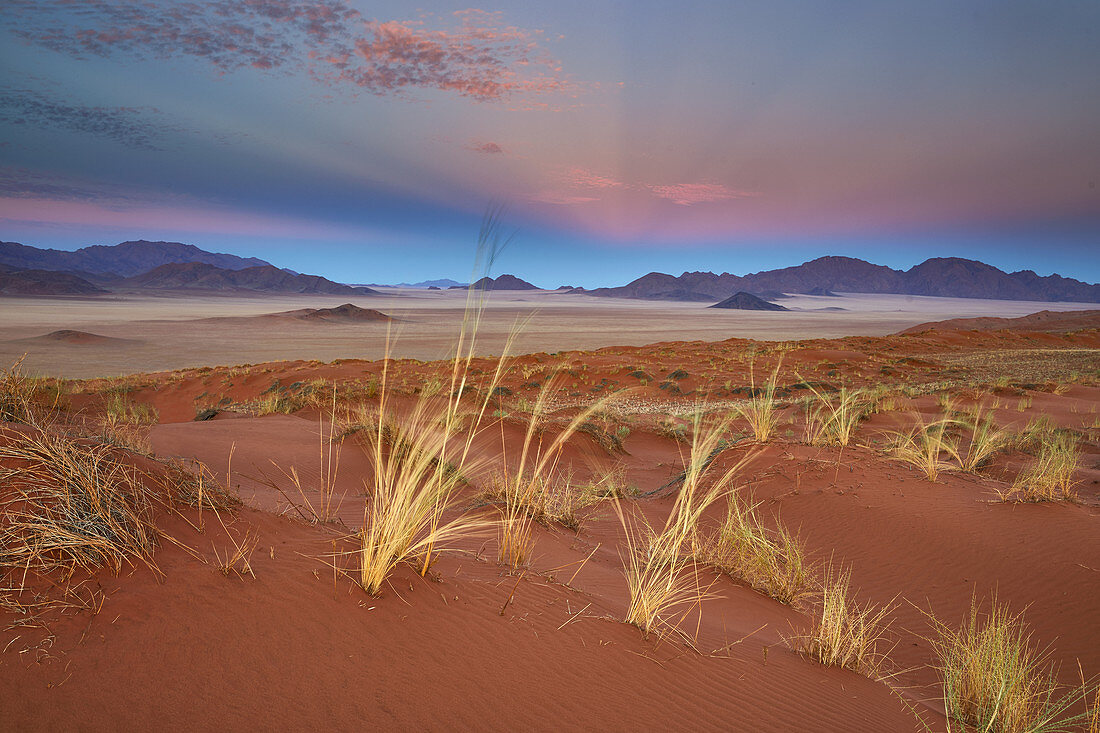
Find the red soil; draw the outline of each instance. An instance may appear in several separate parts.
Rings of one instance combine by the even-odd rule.
[[[0,684],[6,725],[15,729],[102,728],[333,728],[684,729],[888,731],[922,730],[911,707],[936,731],[945,728],[925,611],[955,626],[976,599],[998,598],[1024,614],[1040,646],[1049,647],[1065,681],[1100,673],[1099,593],[1100,448],[1094,431],[1100,388],[1085,383],[1056,391],[1003,385],[997,423],[1017,426],[1041,414],[1084,435],[1077,475],[1081,504],[1013,504],[995,499],[1030,457],[1012,450],[978,475],[945,472],[935,484],[877,449],[886,433],[939,410],[934,397],[916,397],[863,423],[854,446],[842,450],[801,445],[801,410],[789,407],[779,440],[762,447],[742,444],[719,457],[719,466],[754,451],[740,483],[761,502],[762,517],[799,531],[814,562],[849,567],[859,600],[883,605],[895,599],[890,685],[813,662],[788,649],[783,638],[808,627],[809,608],[790,608],[725,577],[704,576],[716,596],[683,623],[698,651],[673,638],[647,638],[621,621],[628,598],[621,565],[622,531],[607,502],[589,507],[579,532],[538,526],[532,567],[520,577],[497,566],[494,536],[466,540],[422,578],[411,567],[399,567],[379,597],[369,596],[331,566],[353,567],[344,537],[360,524],[371,464],[357,439],[344,440],[337,481],[343,525],[315,526],[302,522],[291,504],[304,502],[285,474],[294,466],[311,502],[317,502],[322,440],[329,432],[316,405],[260,418],[225,412],[209,422],[193,422],[195,407],[224,401],[229,410],[275,392],[301,397],[310,379],[378,385],[382,364],[348,361],[331,364],[297,362],[144,376],[133,380],[131,398],[155,406],[161,419],[149,436],[156,454],[198,460],[238,488],[246,506],[223,515],[228,531],[207,511],[200,534],[195,510],[162,516],[162,528],[192,552],[165,540],[155,556],[159,574],[141,565],[119,576],[100,572],[84,587],[104,593],[101,610],[49,614],[44,627],[11,626],[0,633]],[[704,391],[712,401],[740,397],[750,382],[748,351],[762,345],[734,339],[517,358],[499,403],[508,416],[477,442],[477,451],[499,467],[516,462],[523,424],[518,403],[560,365],[561,417],[576,413],[572,405],[630,385],[627,406],[689,407]],[[780,382],[797,398],[796,382],[920,383],[946,379],[943,354],[982,354],[996,349],[1100,348],[1097,331],[1060,335],[1003,332],[801,342],[783,354]],[[662,414],[633,411],[621,452],[578,433],[565,457],[578,481],[616,466],[643,495],[666,485],[682,469],[685,446],[662,434]],[[253,578],[221,574],[213,560],[232,544],[227,534],[257,537]],[[388,385],[409,395],[440,367],[403,360],[390,365]],[[672,506],[667,493],[624,503],[659,523]],[[96,414],[103,385],[89,384],[90,394],[74,397],[72,409]],[[754,382],[759,386],[781,354],[757,354]],[[13,617],[0,611],[0,629]]]

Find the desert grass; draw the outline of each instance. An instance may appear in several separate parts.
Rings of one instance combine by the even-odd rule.
[[[1077,437],[1065,431],[1048,432],[1042,440],[1037,458],[1021,472],[1009,490],[1002,494],[1002,499],[1037,502],[1046,501],[1073,501],[1077,499],[1073,477],[1080,455]]]
[[[124,563],[138,559],[150,564],[158,533],[152,521],[152,498],[135,469],[118,461],[107,446],[86,444],[67,437],[35,433],[10,433],[0,451],[0,459],[16,460],[17,467],[4,470],[0,477],[6,490],[1,498],[3,521],[0,525],[0,565],[43,571],[58,569],[70,576],[75,570],[108,567],[118,572]]]
[[[697,564],[684,555],[675,535],[667,532],[657,533],[643,520],[633,521],[626,519],[619,501],[615,500],[614,505],[617,516],[624,529],[625,556],[623,562],[630,598],[624,620],[640,629],[644,635],[678,633],[682,620],[710,594],[701,585]]]
[[[929,480],[935,482],[941,471],[950,469],[954,466],[946,459],[957,455],[954,441],[951,435],[951,429],[957,424],[954,420],[946,418],[926,422],[918,416],[916,425],[906,433],[896,432],[889,450],[893,458],[911,465],[922,471]]]
[[[987,411],[979,404],[964,418],[958,420],[959,425],[969,430],[970,438],[966,452],[958,451],[956,455],[960,470],[967,472],[976,472],[987,464],[995,454],[1011,445],[1014,435],[1011,431],[996,426],[994,412],[991,410]]]
[[[473,443],[493,405],[493,394],[508,366],[507,353],[510,339],[491,374],[475,386],[473,364],[477,335],[485,305],[485,293],[471,288],[450,366],[449,385],[444,395],[419,395],[408,405],[391,404],[388,387],[392,359],[385,359],[379,387],[375,422],[364,434],[373,470],[368,487],[362,527],[357,536],[358,582],[368,593],[377,594],[390,573],[402,562],[417,561],[422,575],[427,572],[438,549],[462,537],[491,530],[495,522],[467,512],[456,512],[456,495],[465,482],[464,474],[474,474],[485,465],[474,456]],[[488,272],[498,253],[508,242],[501,237],[499,211],[490,210],[481,224],[476,270]],[[471,418],[462,397],[469,393],[476,402]]]
[[[893,601],[882,606],[863,605],[854,600],[850,587],[850,569],[838,570],[829,565],[826,569],[818,605],[810,631],[806,634],[792,637],[787,641],[793,648],[824,665],[842,667],[873,678],[882,671],[889,649],[885,649],[891,624],[889,617],[895,607]]]
[[[705,511],[729,492],[735,477],[754,456],[745,456],[717,476],[712,476],[715,457],[725,449],[731,416],[708,418],[704,406],[698,406],[692,417],[692,443],[687,457],[680,490],[662,528],[657,530],[643,520],[627,523],[617,499],[614,505],[626,537],[626,556],[623,560],[630,598],[625,620],[641,629],[643,633],[676,631],[684,617],[708,595],[708,590],[701,588],[699,581],[699,560],[707,554],[707,547],[699,528]]]
[[[727,495],[727,514],[721,526],[704,544],[700,559],[724,573],[741,580],[753,588],[789,605],[796,603],[809,595],[810,575],[803,542],[781,524],[776,530],[765,528],[754,512],[759,505],[743,498],[737,491]]]
[[[23,423],[38,427],[42,427],[49,423],[57,410],[61,394],[55,382],[27,375],[21,368],[26,354],[9,367],[0,371],[0,421]]]
[[[149,405],[132,401],[124,393],[113,392],[108,395],[103,418],[96,437],[106,443],[129,450],[136,453],[147,454],[151,453],[151,447],[148,440],[148,427],[156,423],[159,417],[156,409]]]
[[[774,434],[779,422],[779,415],[776,404],[775,394],[779,372],[782,362],[782,357],[777,362],[764,388],[757,390],[755,383],[755,369],[750,364],[750,382],[752,393],[750,398],[745,402],[735,407],[735,412],[748,422],[751,434],[757,442],[766,443]]]
[[[302,519],[312,524],[325,524],[337,522],[345,494],[337,494],[336,487],[344,439],[365,428],[363,406],[358,407],[360,413],[356,421],[349,418],[340,421],[337,416],[337,388],[333,382],[330,402],[326,411],[318,416],[318,482],[316,487],[306,487],[295,465],[286,470],[273,460],[269,461],[297,491],[297,501],[282,487],[282,482],[264,473],[259,480],[282,495]],[[316,499],[310,499],[310,489],[316,490]]]
[[[983,613],[976,598],[972,603],[969,617],[957,631],[929,614],[935,635],[931,642],[938,660],[936,665],[943,681],[943,697],[948,718],[978,730],[999,733],[1034,733],[1081,730],[1089,723],[1090,711],[1073,713],[1072,708],[1095,692],[1085,681],[1077,688],[1068,688],[1058,682],[1058,670],[1051,660],[1049,652],[1037,649],[1020,613],[1014,615],[994,597],[988,610]]]
[[[556,393],[557,380],[553,378],[542,387],[527,419],[517,467],[512,471],[507,470],[507,455],[504,456],[505,472],[494,484],[491,494],[502,501],[502,517],[500,527],[500,561],[516,569],[530,559],[532,540],[532,522],[559,522],[575,530],[579,525],[578,509],[583,497],[567,477],[563,478],[558,471],[564,447],[575,434],[591,424],[592,417],[600,413],[608,399],[599,400],[580,412],[547,440],[546,416],[552,395]]]
[[[858,425],[869,409],[869,402],[863,391],[843,388],[833,397],[811,386],[815,404],[808,409],[807,430],[808,442],[812,445],[820,445],[845,446],[849,445]]]

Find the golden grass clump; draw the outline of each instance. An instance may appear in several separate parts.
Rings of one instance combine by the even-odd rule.
[[[473,379],[482,373],[472,368],[476,337],[484,309],[485,291],[470,289],[467,294],[467,305],[451,363],[448,389],[442,394],[419,394],[410,405],[390,405],[387,386],[391,359],[386,357],[377,393],[378,401],[373,424],[358,432],[367,442],[367,451],[373,470],[367,493],[362,530],[357,533],[358,581],[368,593],[377,594],[391,571],[403,562],[416,560],[425,575],[438,548],[461,537],[489,531],[496,523],[467,512],[455,512],[457,492],[466,484],[465,476],[484,468],[483,462],[474,459],[473,444],[489,412],[493,395],[507,369],[508,341],[492,373],[475,386]],[[505,242],[500,240],[499,211],[490,210],[483,220],[479,235],[478,262],[484,261],[486,273]],[[477,405],[471,415],[462,399],[471,394]]]
[[[1009,446],[1014,438],[1010,430],[998,428],[995,423],[993,410],[987,411],[980,405],[973,409],[965,419],[960,419],[959,424],[970,431],[970,440],[966,452],[958,451],[957,458],[960,469],[966,472],[975,472],[987,464],[993,455]]]
[[[149,563],[159,535],[152,522],[152,498],[134,468],[120,463],[106,446],[85,444],[66,437],[12,432],[6,436],[6,444],[0,447],[0,459],[13,461],[17,467],[5,469],[0,475],[5,491],[0,497],[0,565],[46,571],[58,568],[70,574],[76,570],[109,567],[118,572],[124,563],[137,558]]]
[[[808,569],[803,544],[799,538],[781,525],[775,531],[764,527],[755,514],[756,504],[747,501],[734,492],[727,496],[728,506],[724,524],[705,542],[698,558],[724,573],[740,579],[755,589],[785,604],[793,604],[808,595],[809,583]]]
[[[955,444],[951,436],[951,430],[955,424],[954,420],[944,418],[928,422],[918,419],[917,425],[906,433],[895,433],[894,441],[889,450],[894,458],[914,466],[923,472],[930,481],[936,481],[941,470],[949,470],[953,465],[945,460],[945,456],[957,456]]]
[[[892,602],[880,607],[859,604],[853,598],[850,589],[850,570],[837,571],[827,566],[820,596],[819,606],[810,631],[805,635],[792,637],[789,642],[796,650],[825,665],[846,668],[868,676],[876,676],[880,671],[889,650],[883,650],[891,624],[889,618],[894,606]]]
[[[1089,722],[1089,711],[1073,714],[1071,707],[1088,699],[1091,687],[1083,681],[1079,687],[1067,688],[1057,681],[1057,670],[1048,653],[1037,649],[1020,615],[1013,615],[993,597],[988,613],[982,613],[976,600],[972,604],[969,618],[958,631],[929,615],[936,635],[931,642],[938,659],[937,666],[943,681],[943,697],[948,717],[978,730],[999,733],[1033,733],[1080,730]]]
[[[765,386],[761,390],[756,389],[754,371],[750,365],[750,384],[752,393],[749,399],[735,408],[735,413],[747,420],[753,438],[758,442],[766,443],[774,434],[779,423],[779,415],[776,405],[775,393],[779,372],[782,362],[781,357],[772,372]]]
[[[646,633],[678,630],[679,620],[672,620],[673,611],[687,604],[688,608],[680,619],[708,595],[699,585],[697,562],[708,551],[699,531],[699,526],[706,509],[728,493],[734,478],[752,457],[747,455],[712,481],[710,476],[715,458],[727,447],[725,439],[730,423],[730,416],[708,422],[701,407],[692,416],[692,441],[679,492],[662,529],[656,532],[647,522],[628,524],[617,501],[615,505],[626,535],[627,555],[623,563],[630,596],[626,620]]]
[[[1073,474],[1079,461],[1080,451],[1076,437],[1067,432],[1059,431],[1046,434],[1040,446],[1038,455],[1034,461],[1020,473],[1012,487],[1001,498],[1035,502],[1044,501],[1074,501],[1077,497],[1074,488]]]
[[[869,409],[869,403],[862,390],[843,388],[833,397],[811,387],[816,404],[809,411],[807,427],[808,442],[813,445],[847,446],[851,441],[856,428]]]

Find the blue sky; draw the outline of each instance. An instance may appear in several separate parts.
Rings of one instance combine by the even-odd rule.
[[[81,2],[7,0],[0,10],[0,239],[67,249],[134,239],[168,239],[250,256],[344,281],[383,282],[469,276],[479,219],[489,203],[504,204],[517,237],[497,266],[540,284],[615,285],[653,270],[751,272],[838,253],[905,268],[932,256],[967,256],[1001,266],[1100,281],[1100,4],[1092,2],[730,2],[726,3],[506,2],[474,8],[458,3],[355,2],[351,0],[260,0],[137,4],[104,0]]]

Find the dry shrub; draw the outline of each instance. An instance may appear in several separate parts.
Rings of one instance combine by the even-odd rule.
[[[1093,691],[1084,680],[1079,687],[1067,688],[1058,682],[1056,669],[1048,652],[1037,650],[1020,615],[1013,615],[993,597],[988,613],[982,613],[976,600],[972,604],[969,618],[958,631],[930,616],[936,635],[932,642],[942,680],[945,708],[949,717],[977,730],[999,733],[1033,733],[1080,730],[1089,722],[1090,712],[1070,713],[1073,706],[1086,700]]]
[[[47,571],[59,568],[69,575],[77,569],[108,567],[118,572],[124,563],[137,559],[150,563],[158,534],[152,522],[153,499],[136,469],[118,461],[107,446],[89,445],[66,437],[43,434],[8,433],[6,445],[0,446],[0,459],[11,461],[16,465],[0,474],[6,490],[2,496],[0,528],[0,565]]]

